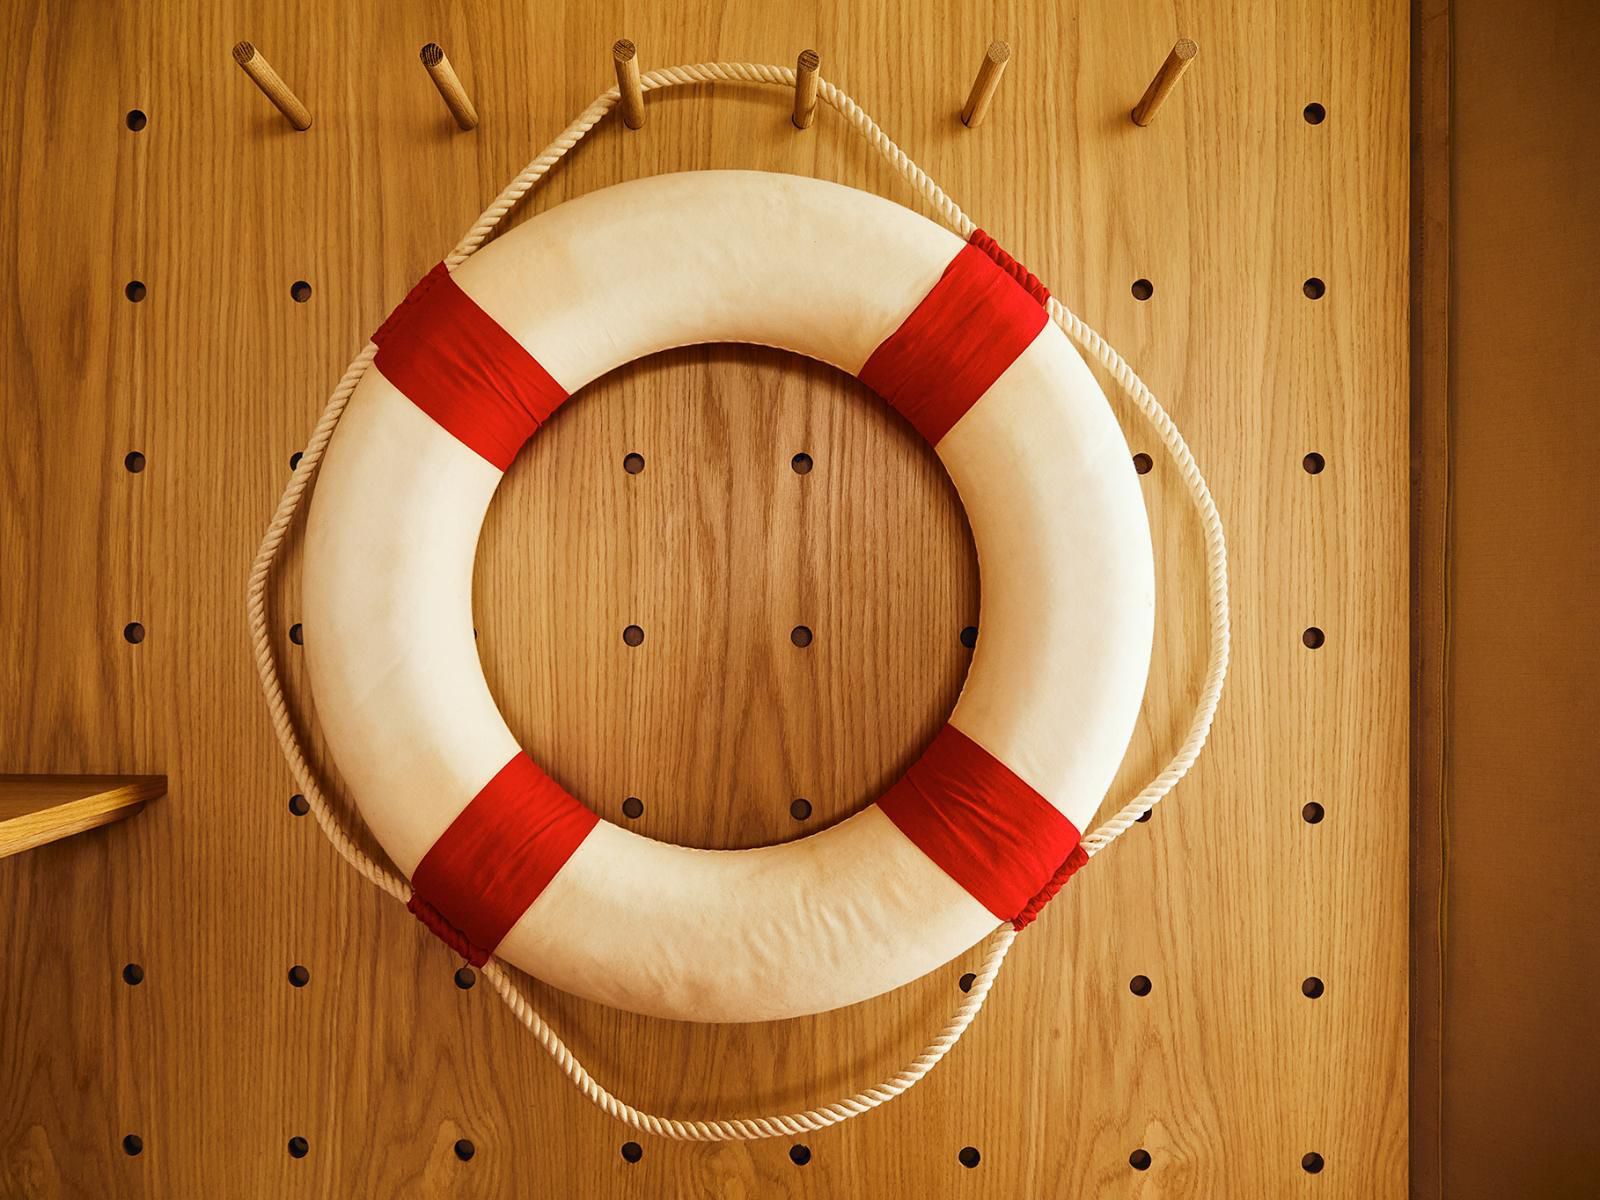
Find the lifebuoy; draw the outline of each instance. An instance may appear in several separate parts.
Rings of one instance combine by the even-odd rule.
[[[306,662],[325,740],[366,823],[414,888],[412,910],[474,962],[493,954],[563,989],[637,1012],[696,1021],[762,1021],[822,1011],[880,994],[951,960],[1003,921],[1021,919],[1083,856],[1078,841],[1118,768],[1140,708],[1153,639],[1154,583],[1149,528],[1127,445],[1095,378],[1044,309],[1045,289],[981,233],[962,239],[895,203],[829,182],[766,173],[717,171],[659,176],[594,192],[529,220],[450,271],[435,267],[374,335],[377,357],[352,396],[323,459],[308,521],[303,581]],[[493,492],[520,445],[574,391],[623,363],[672,347],[703,342],[751,342],[799,352],[857,376],[910,420],[934,447],[962,496],[980,561],[983,632],[957,707],[927,751],[879,801],[831,828],[783,845],[720,853],[666,845],[600,820],[527,758],[500,715],[476,658],[470,588],[477,538]],[[630,264],[626,279],[595,268],[613,260]]]

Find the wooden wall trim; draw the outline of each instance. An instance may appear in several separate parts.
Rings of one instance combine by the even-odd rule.
[[[1451,52],[1451,0],[1417,0],[1413,5],[1412,52],[1411,475],[1412,497],[1412,835],[1410,1193],[1417,1200],[1442,1196],[1442,1048],[1445,861],[1447,848],[1445,807],[1448,655],[1448,537],[1450,516],[1449,295]]]

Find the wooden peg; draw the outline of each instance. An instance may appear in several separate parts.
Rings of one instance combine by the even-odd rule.
[[[799,54],[796,67],[795,97],[792,121],[796,127],[803,130],[809,128],[814,120],[818,94],[820,57],[817,52],[807,48]]]
[[[1198,45],[1191,39],[1180,39],[1171,50],[1131,114],[1134,123],[1142,127],[1150,124],[1159,108],[1176,85],[1198,52]]]
[[[627,39],[619,39],[613,45],[613,54],[620,96],[620,104],[624,124],[630,129],[636,130],[642,127],[645,121],[644,100],[634,43]]]
[[[479,117],[456,72],[440,46],[436,43],[430,42],[421,49],[420,58],[433,82],[459,127],[463,131],[475,129],[479,122]]]
[[[297,131],[305,131],[312,125],[312,117],[307,108],[289,88],[273,68],[249,41],[241,41],[233,49],[233,55],[237,63]]]
[[[1011,49],[1007,43],[998,40],[991,43],[981,64],[977,76],[961,114],[961,121],[969,128],[977,127],[984,119],[1011,54]]]

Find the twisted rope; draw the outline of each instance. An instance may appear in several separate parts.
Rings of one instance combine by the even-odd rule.
[[[983,1005],[1018,932],[1007,922],[991,934],[982,966],[946,1025],[919,1055],[891,1078],[833,1103],[795,1114],[719,1120],[682,1121],[643,1112],[612,1094],[593,1077],[536,1010],[500,961],[492,960],[482,969],[497,993],[582,1094],[609,1115],[642,1132],[683,1141],[749,1140],[814,1132],[843,1122],[893,1099],[924,1078],[961,1038]],[[1225,535],[1212,495],[1184,439],[1149,388],[1103,338],[1053,296],[1047,306],[1050,317],[1124,388],[1156,431],[1174,461],[1198,513],[1205,538],[1210,647],[1207,672],[1187,736],[1168,764],[1131,802],[1082,841],[1089,858],[1106,848],[1173,788],[1195,762],[1208,735],[1227,672],[1230,638]],[[289,713],[268,632],[266,589],[279,551],[347,403],[377,351],[370,341],[347,369],[322,414],[270,522],[250,571],[247,606],[255,660],[274,730],[291,771],[319,825],[338,853],[366,879],[403,904],[409,900],[409,885],[398,873],[368,856],[345,829],[308,764]],[[444,261],[452,269],[476,251],[521,198],[619,103],[619,91],[614,87],[597,98],[497,196]],[[849,96],[828,81],[819,82],[819,96],[857,130],[951,228],[967,239],[976,227],[955,202],[905,154]],[[793,87],[792,68],[738,63],[709,63],[655,70],[640,77],[644,91],[721,81]]]

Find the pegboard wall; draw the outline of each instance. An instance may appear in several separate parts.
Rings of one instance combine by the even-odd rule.
[[[88,5],[12,0],[3,21],[4,352],[0,360],[0,772],[165,772],[171,793],[130,820],[0,861],[0,1196],[24,1196],[1395,1196],[1405,1191],[1407,1066],[1407,6],[1330,0],[861,5],[598,3]],[[718,59],[790,64],[805,47],[968,212],[1117,344],[1168,404],[1208,473],[1231,536],[1234,669],[1208,755],[1172,798],[1074,882],[1020,941],[972,1032],[923,1085],[882,1110],[806,1139],[707,1147],[636,1138],[581,1100],[497,999],[415,921],[344,867],[294,800],[253,678],[243,604],[246,568],[299,445],[352,352],[506,181],[612,79],[609,46],[631,36],[645,68]],[[932,453],[851,378],[777,352],[712,346],[661,355],[600,380],[535,438],[500,488],[480,552],[476,610],[489,682],[528,749],[605,817],[671,841],[728,848],[788,839],[860,808],[913,759],[954,704],[980,617],[976,564],[957,498]],[[827,1101],[896,1069],[946,1017],[971,962],[960,961],[893,995],[822,1017],[764,1026],[702,1027],[636,1018],[532,986],[534,999],[602,1081],[644,1108],[684,1117],[785,1111]],[[798,132],[783,90],[718,85],[649,97],[643,130],[608,121],[531,197],[530,212],[620,180],[673,170],[736,166],[818,175],[914,203],[905,186],[829,111]],[[1181,485],[1135,413],[1114,398],[1141,464],[1158,556],[1161,611],[1148,701],[1113,800],[1120,804],[1177,744],[1203,668],[1202,549]],[[295,133],[229,58],[250,38],[309,106],[313,127]],[[458,131],[417,59],[428,41],[443,44],[482,116],[475,132]],[[1147,129],[1127,115],[1177,36],[1196,39],[1200,56]],[[1015,50],[985,123],[968,130],[956,116],[987,43],[998,36]],[[290,686],[304,709],[292,554],[274,608]]]

